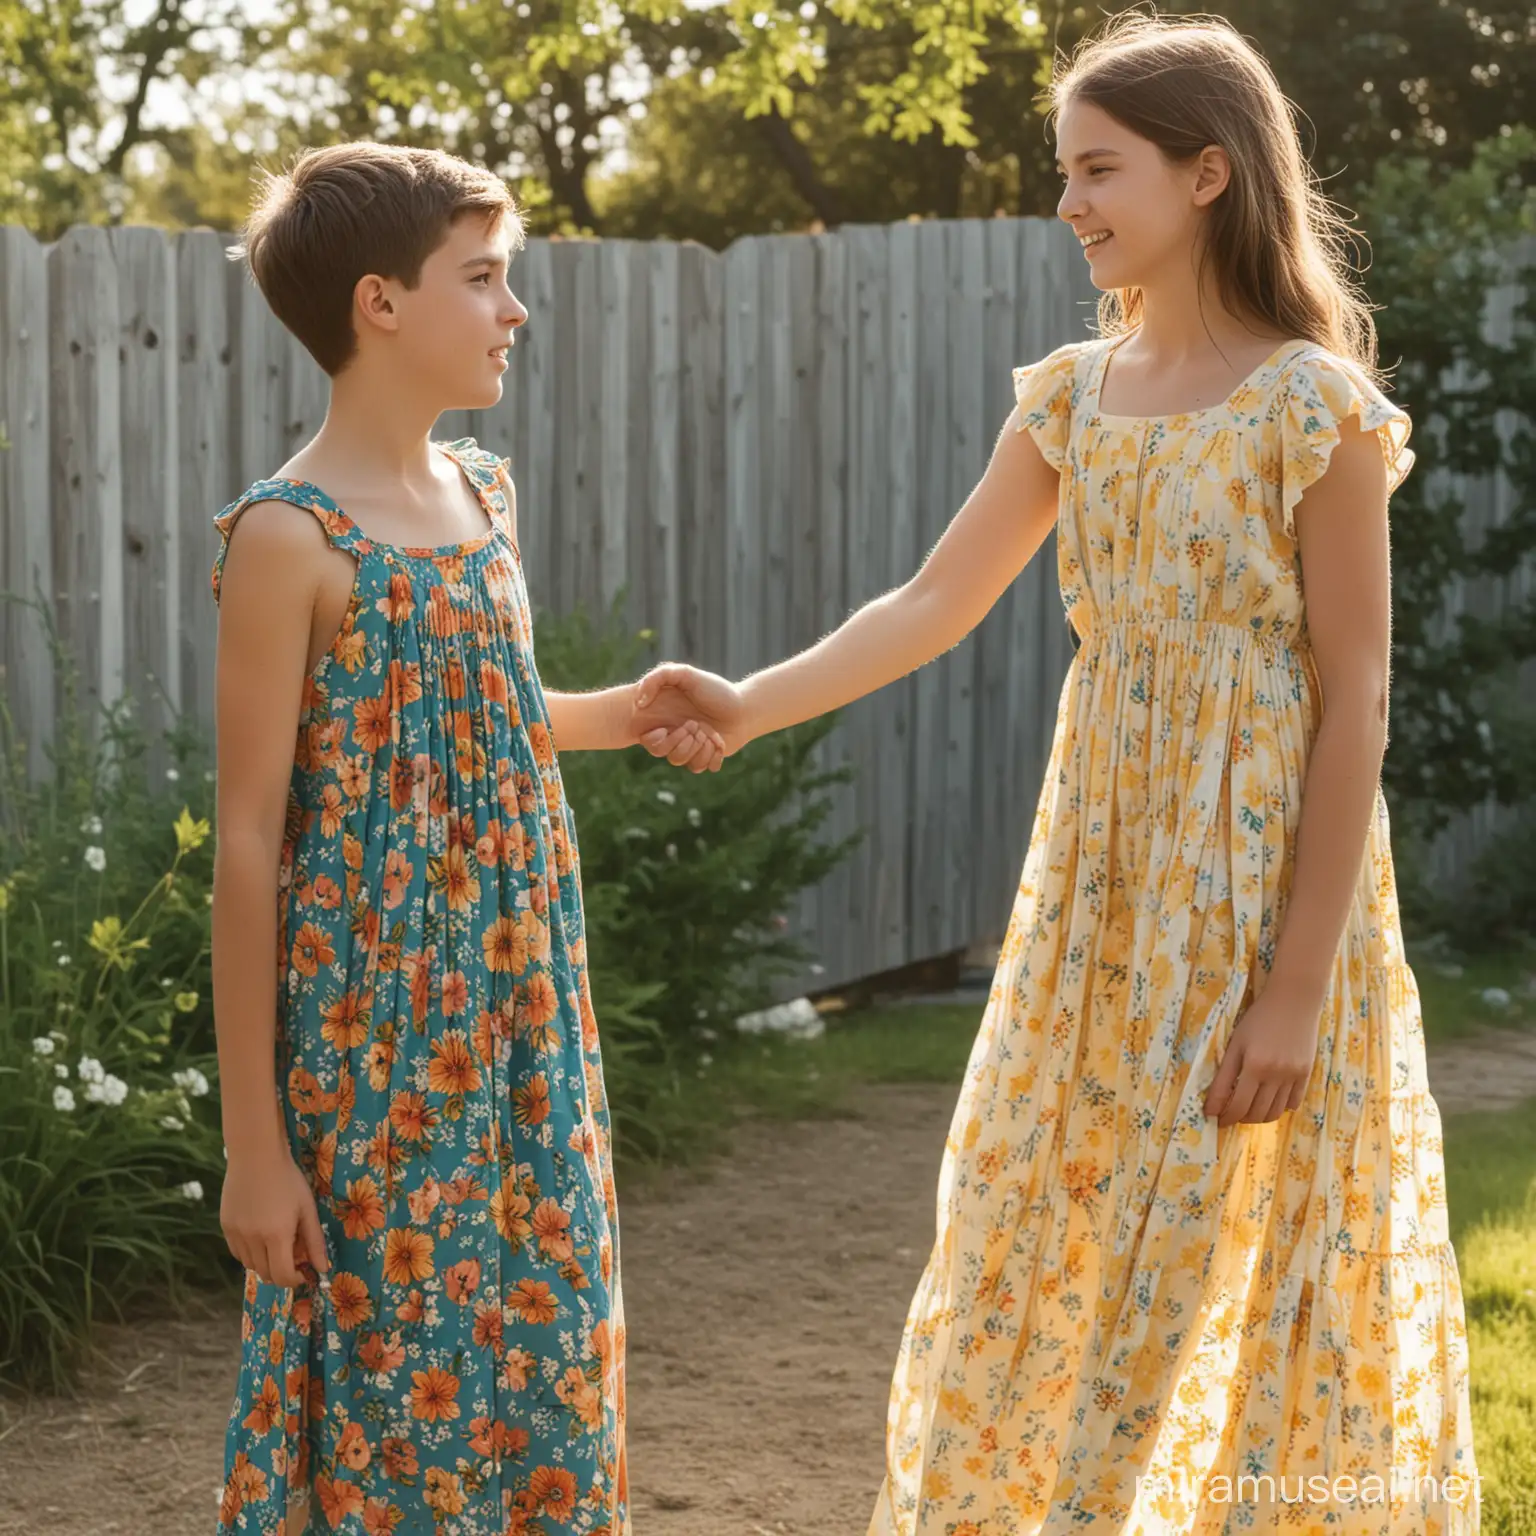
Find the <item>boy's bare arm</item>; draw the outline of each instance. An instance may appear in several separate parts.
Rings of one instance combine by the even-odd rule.
[[[230,1161],[275,1156],[288,1150],[273,1077],[277,980],[277,884],[288,794],[324,536],[311,514],[286,502],[256,503],[243,512],[231,535],[221,580],[216,670],[217,818],[213,908],[212,973],[224,1134]]]

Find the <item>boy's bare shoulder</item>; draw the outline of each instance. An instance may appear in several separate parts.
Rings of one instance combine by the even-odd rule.
[[[232,556],[236,543],[243,545],[249,556],[274,557],[301,555],[323,547],[328,543],[325,531],[312,511],[281,498],[253,500],[244,507],[229,529]],[[241,535],[238,541],[233,537],[237,531]]]

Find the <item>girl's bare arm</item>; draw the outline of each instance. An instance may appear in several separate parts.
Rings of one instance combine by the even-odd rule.
[[[1358,883],[1386,746],[1390,647],[1390,574],[1386,469],[1379,441],[1352,416],[1340,424],[1340,440],[1323,475],[1306,490],[1295,510],[1309,633],[1323,698],[1323,715],[1308,761],[1296,842],[1292,886],[1268,981],[1307,1007],[1322,1004]]]
[[[985,473],[916,574],[902,586],[874,599],[818,644],[745,680],[741,685],[747,738],[757,737],[841,707],[908,674],[962,641],[981,621],[1039,548],[1056,521],[1059,479],[1013,411],[1004,424]]]

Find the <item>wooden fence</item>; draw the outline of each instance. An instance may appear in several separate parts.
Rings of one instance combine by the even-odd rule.
[[[1054,220],[994,220],[847,228],[834,235],[745,238],[723,254],[670,243],[532,241],[514,265],[514,286],[530,311],[498,408],[443,417],[437,437],[469,435],[513,459],[529,585],[546,613],[598,609],[627,587],[630,617],[659,631],[661,652],[738,675],[814,641],[860,604],[910,575],[975,483],[1011,402],[1010,368],[1088,332],[1095,297],[1071,234]],[[45,596],[88,687],[104,701],[130,694],[152,727],[179,711],[212,728],[215,613],[209,589],[214,513],[299,448],[321,423],[326,397],[322,372],[270,315],[219,233],[78,227],[47,248],[19,228],[0,228],[0,520],[0,590]],[[1018,877],[1071,646],[1056,587],[1052,539],[972,638],[918,674],[847,710],[827,750],[856,771],[838,798],[831,833],[865,827],[865,843],[795,914],[829,985],[1000,936]],[[41,772],[57,706],[38,614],[0,604],[6,698]]]

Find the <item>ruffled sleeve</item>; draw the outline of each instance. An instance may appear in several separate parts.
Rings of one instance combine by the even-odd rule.
[[[1035,363],[1013,369],[1013,381],[1019,420],[1018,430],[1028,430],[1047,462],[1059,472],[1065,462],[1071,431],[1072,411],[1077,395],[1076,377],[1078,360],[1083,343],[1067,343]]]
[[[1350,415],[1358,415],[1363,429],[1375,431],[1385,459],[1389,494],[1400,485],[1414,462],[1415,454],[1407,446],[1412,424],[1406,412],[1391,403],[1354,363],[1322,351],[1302,357],[1290,371],[1280,425],[1282,511],[1285,531],[1294,536],[1294,509],[1305,491],[1324,474],[1340,437],[1339,424]]]

